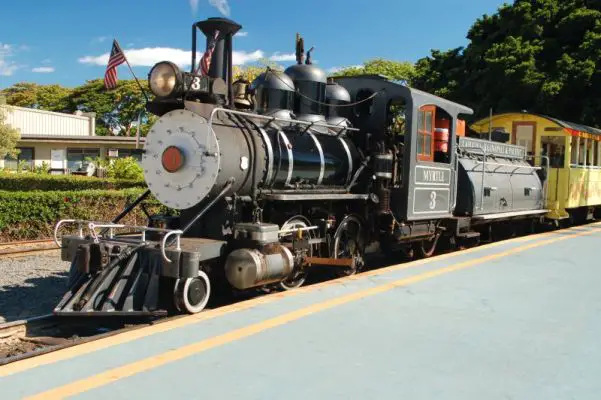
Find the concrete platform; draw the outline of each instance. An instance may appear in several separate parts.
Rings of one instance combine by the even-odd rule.
[[[0,368],[0,399],[18,398],[147,399],[185,398],[206,399],[389,399],[598,399],[601,392],[601,266],[600,257],[601,223],[526,237],[392,267],[276,295],[267,296],[12,364]]]

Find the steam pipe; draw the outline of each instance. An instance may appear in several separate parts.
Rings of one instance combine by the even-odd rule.
[[[208,204],[190,221],[188,223],[182,230],[181,235],[184,235],[198,220],[201,217],[219,200],[224,197],[227,192],[232,186],[235,180],[233,177],[228,179],[227,183],[220,193]],[[165,246],[165,248],[173,244],[173,243],[177,238],[175,237],[168,242]]]
[[[254,206],[257,206],[257,190],[258,192],[257,183],[257,171],[258,167],[257,163],[258,161],[256,156],[257,152],[257,145],[253,130],[250,128],[245,120],[239,116],[236,116],[238,121],[247,131],[252,143],[253,153],[253,162],[251,176],[252,193],[251,195]]]
[[[354,185],[355,185],[358,178],[369,162],[370,158],[369,155],[361,164],[361,165],[357,170],[354,175],[351,181],[346,188],[347,191],[350,191]]]
[[[115,217],[112,221],[113,224],[117,223],[124,217],[128,214],[139,204],[145,199],[146,199],[151,192],[148,188],[143,194],[139,196],[136,200],[124,209],[119,215]],[[100,234],[103,235],[107,232],[109,228],[104,228],[101,232]]]

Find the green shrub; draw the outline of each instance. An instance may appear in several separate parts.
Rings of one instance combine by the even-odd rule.
[[[128,204],[142,194],[145,189],[127,189],[118,191],[110,190],[60,191],[40,191],[18,192],[0,191],[0,242],[15,240],[52,238],[54,225],[60,220],[73,218],[109,222]],[[147,224],[147,218],[139,206],[121,222],[134,225],[143,225]],[[149,198],[146,203],[149,212],[164,213],[169,211],[153,198]]]
[[[44,161],[43,163],[42,161],[42,165],[35,166],[33,169],[33,173],[40,175],[40,174],[45,175],[49,175],[50,164],[49,164]]]
[[[109,177],[115,179],[138,180],[144,180],[143,171],[141,167],[133,157],[127,157],[123,158],[114,159],[107,168],[107,172]]]
[[[146,185],[143,179],[132,180],[114,179],[101,179],[93,177],[69,175],[55,175],[32,173],[23,173],[17,174],[0,172],[0,190],[11,191],[31,191],[39,190],[43,191],[72,190],[113,190],[133,188],[145,188]]]

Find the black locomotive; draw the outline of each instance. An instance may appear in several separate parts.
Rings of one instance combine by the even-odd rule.
[[[524,148],[462,136],[460,115],[472,114],[471,109],[375,75],[327,79],[326,74],[310,62],[310,52],[305,55],[302,38],[297,36],[297,63],[282,72],[268,69],[250,84],[232,79],[232,38],[241,26],[227,19],[213,18],[193,24],[192,69],[186,73],[170,62],[159,62],[149,73],[149,84],[156,97],[146,108],[161,118],[150,128],[141,160],[149,190],[110,224],[83,221],[66,221],[81,227],[78,235],[62,236],[63,259],[72,261],[70,289],[55,310],[58,315],[155,313],[174,308],[187,313],[201,312],[215,287],[238,291],[272,288],[291,289],[303,284],[310,269],[324,266],[340,275],[353,274],[365,267],[365,252],[378,248],[387,254],[402,251],[423,257],[431,256],[442,239],[456,245],[475,243],[495,223],[526,223],[543,217],[544,183],[537,168],[528,164]],[[138,235],[115,235],[122,217],[151,193],[166,206],[180,210],[180,216],[163,227],[136,227]],[[200,74],[204,62],[195,62],[197,31],[216,41],[207,74]]]

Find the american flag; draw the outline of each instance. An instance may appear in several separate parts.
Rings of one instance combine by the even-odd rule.
[[[125,62],[126,60],[125,56],[121,49],[116,40],[114,40],[105,75],[104,80],[105,87],[108,89],[114,89],[117,84],[117,66]]]
[[[220,32],[216,31],[213,37],[210,37],[207,43],[207,48],[202,57],[199,64],[199,68],[202,75],[208,76],[211,62],[212,55],[215,49],[216,43]]]

